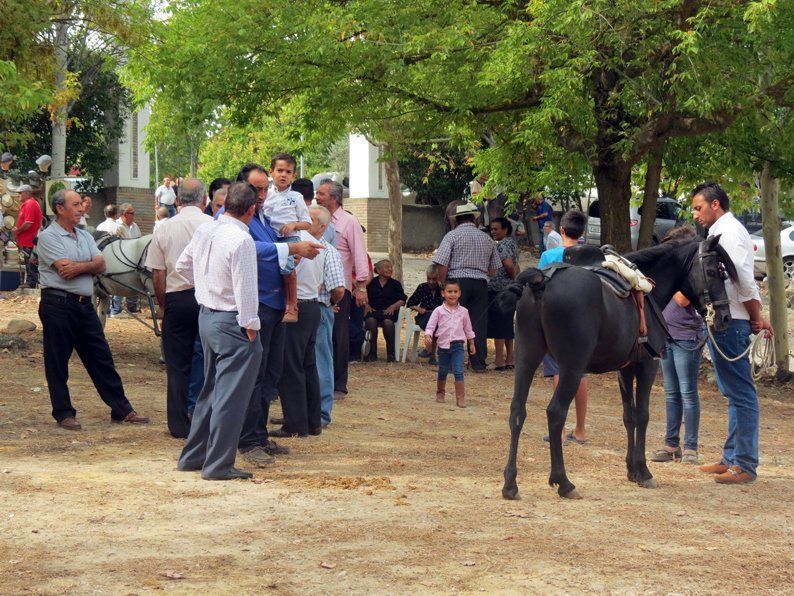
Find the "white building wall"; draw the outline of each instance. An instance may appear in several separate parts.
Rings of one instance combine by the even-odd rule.
[[[380,148],[370,143],[364,136],[356,134],[349,134],[349,155],[350,159],[349,168],[349,180],[350,198],[388,198],[388,191],[385,170],[383,163],[379,161],[381,153]]]
[[[149,107],[145,106],[136,112],[129,114],[125,120],[122,136],[110,149],[117,152],[118,159],[116,166],[104,174],[104,183],[106,187],[151,188],[150,179],[150,155],[144,147],[144,141],[146,137],[145,127],[148,125],[150,113]],[[137,165],[133,157],[133,153],[137,154]]]

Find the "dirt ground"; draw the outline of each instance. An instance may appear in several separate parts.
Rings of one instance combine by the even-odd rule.
[[[510,372],[468,376],[469,408],[433,403],[434,371],[426,365],[358,364],[351,366],[350,397],[335,406],[333,423],[320,437],[286,440],[293,452],[247,482],[212,483],[174,469],[181,443],[165,435],[165,374],[153,334],[131,319],[112,319],[106,332],[133,406],[153,419],[143,427],[114,426],[78,360],[73,361],[71,389],[83,432],[57,430],[52,419],[44,375],[39,331],[26,334],[28,351],[0,351],[0,593],[79,593],[134,594],[162,590],[178,593],[583,593],[794,593],[794,399],[791,389],[767,384],[760,387],[762,419],[760,480],[752,486],[724,487],[684,464],[650,464],[661,488],[646,491],[626,481],[620,399],[614,374],[592,377],[587,444],[564,447],[569,475],[585,499],[564,501],[548,485],[548,448],[542,441],[550,385],[539,377],[533,387],[519,456],[520,501],[503,501],[500,492],[508,442],[507,414],[512,388]],[[726,403],[706,380],[702,381],[701,457],[706,463],[717,460],[726,429]],[[38,323],[35,298],[5,294],[0,302],[0,319],[21,317]],[[649,450],[663,444],[665,399],[659,383],[652,394]]]

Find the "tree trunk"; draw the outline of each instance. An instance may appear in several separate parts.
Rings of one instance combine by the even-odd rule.
[[[389,259],[393,265],[393,277],[399,281],[403,282],[402,251],[402,194],[400,188],[400,175],[396,152],[391,144],[385,143],[383,148],[387,158],[384,163],[387,181],[389,200],[389,236],[388,241]]]
[[[663,163],[664,141],[662,140],[651,148],[648,154],[643,200],[642,212],[637,247],[639,249],[648,247],[653,244],[653,234],[656,215],[656,210]]]
[[[601,234],[601,244],[611,244],[617,250],[621,252],[627,252],[631,250],[629,219],[629,211],[631,172],[631,167],[627,164],[622,163],[618,164],[599,164],[593,168],[593,172],[597,189],[600,208]]]
[[[51,174],[53,178],[65,177],[66,149],[66,120],[68,116],[68,110],[66,105],[61,105],[52,115],[52,148],[51,155],[52,159]],[[62,91],[66,83],[68,63],[67,53],[68,43],[68,23],[62,21],[55,24],[54,57],[55,61],[55,83],[57,92]]]
[[[774,347],[778,381],[788,381],[792,375],[789,369],[789,350],[787,320],[787,303],[785,293],[786,280],[784,276],[780,236],[781,231],[779,219],[777,195],[779,188],[778,180],[771,174],[769,162],[765,162],[760,177],[761,205],[769,298],[770,321],[774,331]]]

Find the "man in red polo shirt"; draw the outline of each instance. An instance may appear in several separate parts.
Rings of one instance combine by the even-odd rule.
[[[24,258],[26,272],[25,277],[26,284],[30,289],[38,286],[38,261],[34,253],[34,240],[41,226],[42,220],[42,212],[38,202],[32,195],[32,188],[28,185],[22,185],[18,191],[20,198],[21,206],[16,227],[12,230],[16,236],[16,243]]]

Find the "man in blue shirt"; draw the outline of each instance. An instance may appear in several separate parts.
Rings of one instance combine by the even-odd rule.
[[[563,215],[560,222],[560,231],[562,238],[562,246],[547,250],[542,253],[539,265],[540,269],[548,268],[551,264],[563,262],[563,255],[566,248],[578,245],[578,241],[585,231],[586,219],[585,215],[580,211],[570,210]],[[574,398],[576,410],[576,430],[566,434],[564,426],[562,442],[571,441],[582,445],[587,442],[585,431],[585,421],[588,398],[586,378],[583,377]],[[559,379],[559,369],[555,360],[548,352],[543,358],[543,371],[544,377],[553,377],[553,386],[555,390]],[[548,441],[548,435],[543,439]]]
[[[535,201],[537,215],[533,216],[532,220],[538,223],[540,234],[540,244],[539,246],[543,251],[545,248],[543,241],[543,229],[546,222],[553,221],[553,210],[550,204],[546,201],[544,196],[540,195]]]
[[[294,267],[293,255],[313,259],[324,248],[320,243],[306,241],[290,243],[277,242],[277,237],[262,209],[267,193],[269,182],[267,172],[261,165],[250,163],[243,167],[237,177],[237,181],[245,181],[255,188],[258,197],[257,210],[249,225],[249,232],[254,239],[257,252],[257,268],[259,291],[259,315],[261,326],[259,336],[263,346],[262,359],[254,391],[249,404],[238,447],[245,460],[255,465],[262,467],[274,461],[273,455],[289,453],[289,449],[277,445],[269,440],[266,425],[269,414],[269,405],[276,395],[283,365],[285,326],[282,320],[286,306],[282,272],[290,270]]]

